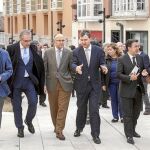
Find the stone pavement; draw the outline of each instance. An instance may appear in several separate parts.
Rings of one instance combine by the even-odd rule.
[[[38,105],[37,114],[33,122],[35,127],[36,133],[33,135],[29,133],[25,125],[25,137],[20,139],[16,136],[17,130],[14,125],[13,118],[13,112],[3,112],[2,128],[0,130],[0,150],[121,150],[150,150],[150,116],[145,116],[141,113],[140,119],[138,121],[137,132],[142,136],[140,139],[134,138],[135,142],[134,146],[127,143],[123,131],[123,124],[119,122],[117,123],[111,123],[112,116],[111,115],[111,109],[106,109],[102,108],[100,109],[101,119],[101,133],[100,137],[102,142],[99,146],[93,143],[92,138],[90,134],[90,126],[86,125],[85,129],[80,137],[74,137],[73,134],[75,130],[76,105],[76,98],[71,98],[66,122],[66,126],[63,134],[67,137],[65,141],[61,141],[56,138],[54,133],[54,129],[51,120],[49,111],[49,107],[44,108]],[[26,98],[23,98],[23,112],[25,112],[27,107]],[[24,114],[25,117],[25,113]]]

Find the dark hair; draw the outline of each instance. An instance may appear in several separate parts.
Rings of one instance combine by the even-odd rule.
[[[143,44],[140,44],[140,46],[139,51],[143,51]]]
[[[47,46],[48,48],[48,44],[46,43],[44,43],[43,46]]]
[[[72,50],[74,50],[76,47],[73,45],[71,45],[68,47]]]
[[[127,51],[129,46],[130,48],[134,42],[138,42],[138,40],[134,39],[128,39],[126,42],[126,47]]]
[[[91,36],[90,31],[86,30],[83,30],[82,32],[81,30],[80,37],[86,36],[85,35],[89,37],[90,39]]]

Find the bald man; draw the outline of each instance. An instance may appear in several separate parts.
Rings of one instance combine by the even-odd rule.
[[[48,94],[48,98],[50,107],[50,111],[52,120],[54,127],[54,132],[56,133],[56,137],[60,140],[65,140],[65,136],[63,134],[63,130],[65,126],[66,115],[67,113],[70,97],[73,85],[73,82],[71,76],[71,71],[72,51],[68,50],[69,49],[64,48],[64,36],[61,34],[57,34],[54,38],[54,47],[47,50],[44,55],[44,61],[46,77],[46,87]]]

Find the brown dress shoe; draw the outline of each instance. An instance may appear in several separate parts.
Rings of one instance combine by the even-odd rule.
[[[56,133],[56,137],[60,140],[65,140],[65,135],[64,137],[63,133]]]

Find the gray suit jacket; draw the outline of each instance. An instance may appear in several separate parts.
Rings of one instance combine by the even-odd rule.
[[[54,48],[51,48],[47,50],[44,55],[44,61],[46,80],[46,87],[48,91],[54,91],[56,88],[57,81],[56,74],[58,75],[58,79],[62,87],[65,91],[72,91],[73,83],[71,75],[71,71],[72,57],[72,51],[69,50],[65,48],[63,49],[62,56],[60,64],[59,69],[57,69],[56,54],[56,52]]]
[[[134,67],[134,65],[133,65],[131,60],[128,54],[126,54],[124,55],[118,59],[117,71],[117,75],[120,80],[121,80],[120,83],[119,92],[121,97],[132,98],[134,98],[136,90],[137,85],[139,85],[142,93],[144,93],[144,88],[141,78],[141,73],[144,68],[144,65],[142,59],[139,55],[136,55],[137,66],[139,67],[139,71],[140,75],[138,76],[138,80],[134,81],[132,81],[130,80],[130,76],[129,76],[131,72]]]

